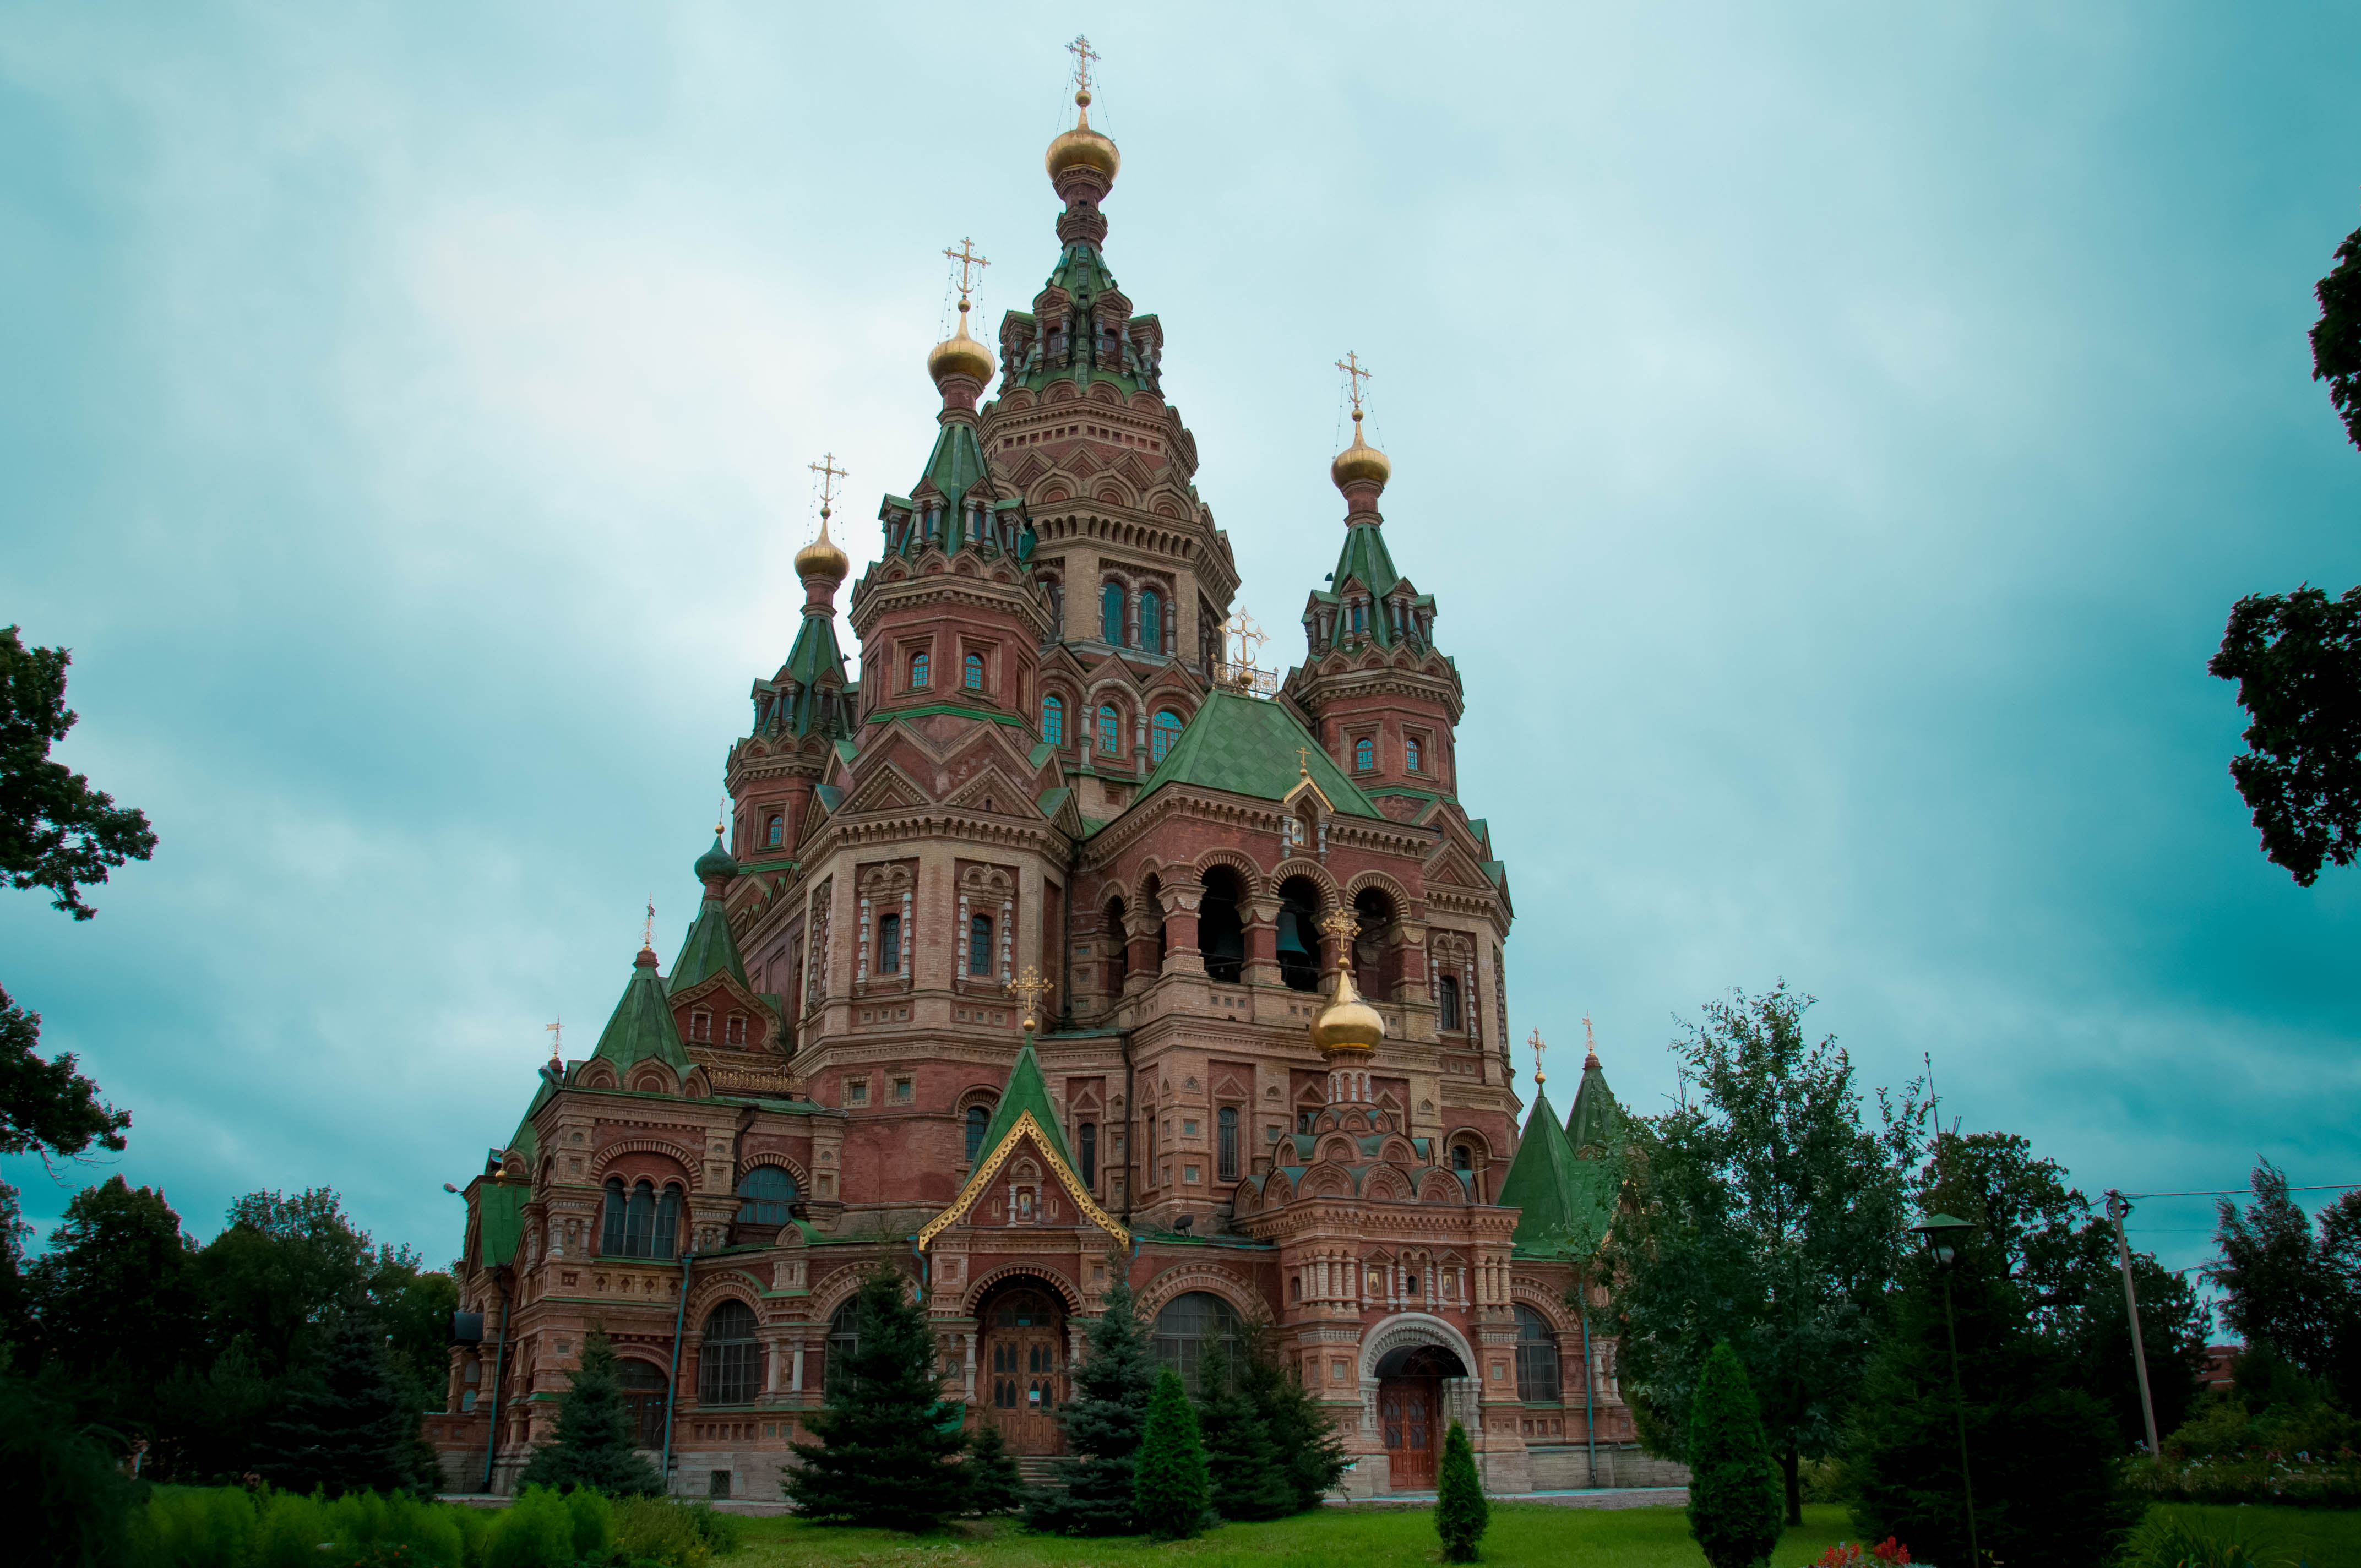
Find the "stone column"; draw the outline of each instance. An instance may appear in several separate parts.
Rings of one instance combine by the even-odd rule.
[[[1162,917],[1159,911],[1145,906],[1126,908],[1126,927],[1128,937],[1125,993],[1128,994],[1144,990],[1154,983],[1159,972],[1156,946]]]
[[[1203,892],[1202,885],[1193,883],[1166,887],[1161,894],[1167,906],[1165,924],[1167,951],[1161,970],[1168,973],[1204,974],[1204,966],[1199,946],[1199,912]]]
[[[1396,959],[1391,995],[1398,1001],[1431,1001],[1428,975],[1426,947],[1428,928],[1423,923],[1405,919],[1398,922],[1388,936]]]
[[[1276,950],[1276,918],[1282,906],[1282,900],[1276,894],[1252,894],[1241,902],[1245,919],[1245,959],[1241,979],[1249,985],[1279,985],[1282,981]]]
[[[789,1387],[789,1392],[799,1393],[804,1390],[805,1365],[807,1339],[799,1333],[793,1341],[791,1382]]]

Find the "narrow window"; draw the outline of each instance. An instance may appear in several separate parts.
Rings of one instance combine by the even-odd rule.
[[[1421,770],[1421,750],[1419,741],[1413,737],[1405,740],[1405,765],[1408,772],[1416,773]]]
[[[1558,1350],[1555,1335],[1535,1310],[1521,1304],[1513,1307],[1517,1333],[1515,1351],[1519,1399],[1527,1402],[1556,1403],[1562,1396]]]
[[[1156,714],[1151,725],[1151,762],[1159,764],[1163,761],[1172,744],[1179,739],[1183,728],[1182,722],[1177,714],[1166,709]]]
[[[1218,1112],[1218,1179],[1224,1181],[1236,1180],[1238,1173],[1239,1149],[1239,1120],[1237,1109],[1224,1106]]]
[[[989,978],[993,971],[992,955],[994,921],[990,916],[977,915],[971,918],[968,949],[968,971],[972,978]]]
[[[1095,1123],[1084,1122],[1079,1128],[1079,1144],[1082,1181],[1086,1188],[1095,1189],[1098,1126]]]
[[[1356,633],[1366,631],[1366,607],[1361,601],[1355,601],[1351,608],[1351,630]]]
[[[767,842],[770,847],[778,847],[783,844],[784,835],[784,820],[782,815],[774,814],[769,817],[767,824]]]
[[[881,975],[895,975],[901,971],[901,918],[899,915],[885,915],[879,917],[877,922],[875,970]]]
[[[1354,751],[1356,771],[1371,771],[1375,768],[1373,739],[1364,738],[1355,741]]]
[[[1125,617],[1124,592],[1120,583],[1109,582],[1104,587],[1102,598],[1102,641],[1119,646],[1125,641],[1123,634]]]
[[[652,1255],[658,1259],[669,1259],[675,1255],[676,1232],[681,1199],[681,1190],[675,1186],[667,1186],[659,1198],[654,1210]]]
[[[601,1237],[600,1253],[605,1255],[624,1255],[626,1248],[626,1215],[629,1201],[624,1184],[620,1177],[609,1179],[606,1184],[607,1196]]]
[[[973,691],[983,690],[984,662],[981,654],[971,652],[964,657],[963,682],[966,689]]]
[[[909,688],[915,690],[924,688],[929,685],[928,653],[918,652],[912,655],[910,662]]]
[[[1053,694],[1043,697],[1041,718],[1042,740],[1054,746],[1063,745],[1063,707],[1061,699]]]
[[[965,1136],[966,1162],[972,1167],[979,1157],[989,1122],[989,1110],[983,1105],[972,1105],[965,1113]]]
[[[1139,601],[1139,646],[1150,652],[1162,652],[1162,620],[1160,598],[1153,589],[1142,590]]]
[[[1113,756],[1118,754],[1119,729],[1119,714],[1112,703],[1101,707],[1098,711],[1098,749],[1103,755]]]
[[[1439,1028],[1455,1032],[1462,1028],[1460,987],[1457,977],[1448,974],[1440,977],[1438,986]]]

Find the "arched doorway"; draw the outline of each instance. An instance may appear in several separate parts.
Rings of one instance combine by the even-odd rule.
[[[997,1287],[980,1306],[976,1398],[984,1417],[999,1428],[1010,1451],[1020,1455],[1051,1455],[1065,1452],[1057,1414],[1067,1398],[1066,1312],[1057,1294],[1039,1283],[1019,1277]]]
[[[1447,1425],[1443,1398],[1443,1379],[1468,1376],[1457,1354],[1443,1346],[1430,1344],[1396,1348],[1377,1362],[1378,1422],[1389,1465],[1389,1488],[1395,1491],[1429,1489],[1435,1486],[1443,1429]]]

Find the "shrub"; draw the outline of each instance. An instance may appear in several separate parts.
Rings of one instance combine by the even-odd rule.
[[[259,1520],[255,1499],[242,1488],[165,1486],[153,1489],[145,1508],[136,1511],[130,1525],[130,1561],[140,1568],[245,1568]]]
[[[1693,1396],[1687,1453],[1692,1475],[1687,1512],[1691,1533],[1714,1568],[1751,1568],[1773,1550],[1782,1532],[1783,1501],[1752,1391],[1735,1353],[1725,1341],[1708,1353]]]
[[[52,1386],[11,1376],[0,1376],[0,1502],[10,1520],[10,1548],[27,1561],[93,1568],[119,1561],[125,1547],[124,1530],[136,1493],[98,1433],[77,1420],[72,1407]]]
[[[988,1420],[981,1421],[969,1435],[969,1453],[965,1462],[970,1473],[969,1497],[971,1508],[979,1513],[988,1515],[1014,1512],[1024,1502],[1024,1489],[1016,1462],[1007,1450],[1003,1433]]]
[[[1477,1557],[1477,1543],[1488,1527],[1488,1502],[1483,1492],[1469,1440],[1461,1423],[1455,1419],[1448,1428],[1440,1468],[1435,1518],[1445,1560],[1455,1563],[1473,1562]]]
[[[569,1568],[576,1562],[574,1517],[564,1496],[537,1486],[528,1486],[495,1522],[487,1536],[483,1568]]]
[[[2122,1561],[2122,1568],[2276,1568],[2289,1561],[2280,1555],[2266,1558],[2267,1541],[2246,1519],[2235,1519],[2222,1530],[2159,1510],[2135,1531]]]
[[[596,1490],[579,1486],[565,1495],[573,1533],[574,1557],[578,1560],[593,1560],[604,1557],[613,1540],[612,1507],[608,1498]]]
[[[1210,1502],[1210,1480],[1195,1413],[1178,1374],[1169,1366],[1160,1373],[1152,1392],[1135,1470],[1135,1508],[1137,1519],[1156,1541],[1169,1541],[1193,1537],[1202,1531]]]

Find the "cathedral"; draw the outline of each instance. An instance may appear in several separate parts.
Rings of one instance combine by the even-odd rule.
[[[728,818],[693,868],[702,899],[667,973],[649,941],[588,1057],[549,1061],[521,1123],[470,1184],[448,1405],[427,1424],[455,1488],[507,1490],[555,1417],[588,1329],[612,1337],[643,1444],[681,1493],[769,1499],[856,1328],[850,1300],[865,1271],[901,1269],[932,1314],[948,1387],[1037,1474],[1064,1448],[1059,1416],[1087,1320],[1127,1280],[1160,1358],[1202,1389],[1257,1332],[1332,1413],[1354,1460],[1343,1489],[1365,1497],[1431,1491],[1448,1421],[1465,1423],[1491,1491],[1508,1493],[1681,1479],[1637,1452],[1606,1346],[1577,1308],[1616,1194],[1602,1159],[1622,1117],[1592,1055],[1564,1124],[1539,1086],[1521,1131],[1502,949],[1513,918],[1506,866],[1486,822],[1466,811],[1455,745],[1464,694],[1433,599],[1397,566],[1379,507],[1390,463],[1360,432],[1329,466],[1344,505],[1335,572],[1304,598],[1302,661],[1279,679],[1227,634],[1239,580],[1228,540],[1194,483],[1196,443],[1161,388],[1166,330],[1119,288],[1105,248],[1118,148],[1089,123],[1086,75],[1077,124],[1048,147],[1058,250],[1031,309],[1005,315],[994,348],[960,325],[926,357],[941,411],[907,491],[881,499],[877,559],[850,587],[859,678],[850,678],[836,617],[851,560],[822,527],[795,560],[806,603],[782,664],[752,685],[748,730],[727,751]],[[1441,529],[1410,521],[1403,556],[1443,547]]]

